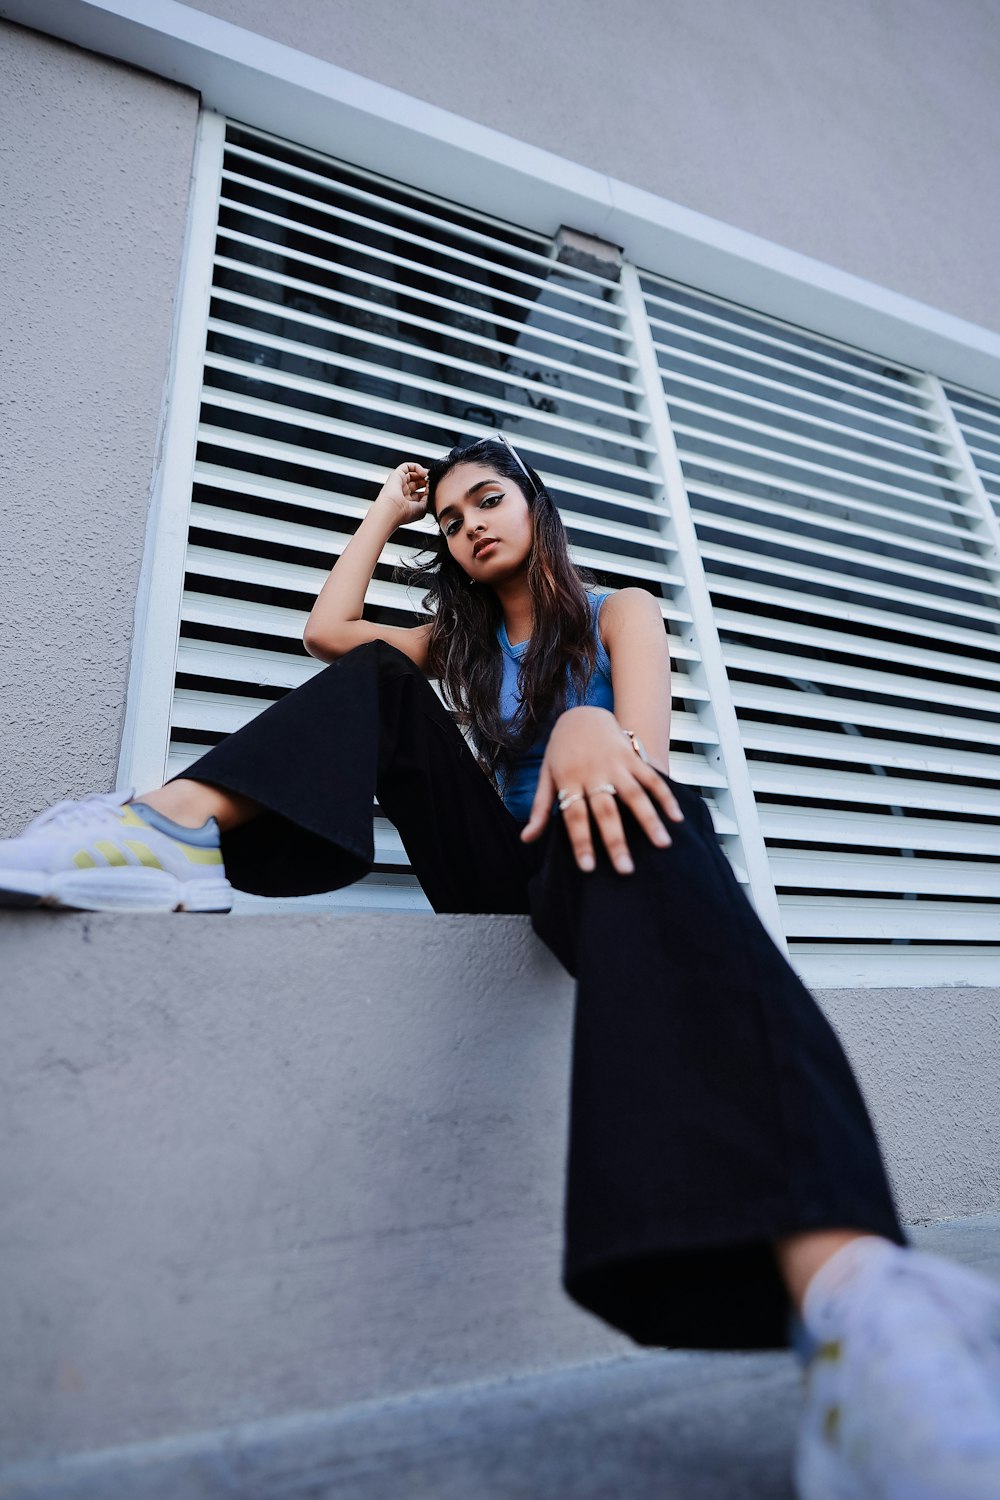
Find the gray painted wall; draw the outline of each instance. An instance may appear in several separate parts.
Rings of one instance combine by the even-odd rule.
[[[995,0],[676,0],[507,0],[501,5],[470,5],[468,0],[365,0],[283,0],[187,0],[196,7],[801,252],[994,329],[1000,329],[1000,282],[995,274],[996,204],[1000,195],[1000,3]]]
[[[234,918],[0,914],[4,993],[0,1007],[0,1242],[5,1246],[0,1305],[0,1452],[9,1459],[132,1440],[632,1352],[636,1347],[570,1303],[559,1283],[572,984],[521,918],[417,916]],[[993,989],[825,992],[820,998],[851,1054],[875,1120],[905,1219],[932,1219],[1000,1210],[1000,1120],[995,1087],[1000,1050],[1000,993]]]
[[[994,84],[1000,73],[1000,2],[992,0],[767,0],[622,0],[614,8],[591,0],[510,0],[502,7],[471,7],[463,0],[371,0],[363,7],[340,0],[195,0],[198,7],[392,85],[991,327],[1000,328],[1000,286],[994,269],[994,207],[1000,187],[1000,118]],[[0,640],[0,836],[56,797],[111,785],[120,737],[136,591],[161,416],[197,112],[196,96],[183,88],[0,22],[0,129],[5,146],[2,200],[11,224],[0,240],[6,357],[0,378],[4,418],[5,629]]]
[[[17,830],[25,818],[56,798],[113,786],[124,705],[136,594],[156,451],[188,200],[198,99],[190,91],[0,22],[0,139],[4,144],[0,209],[7,221],[0,236],[3,490],[0,496],[5,604],[0,647],[0,836]]]

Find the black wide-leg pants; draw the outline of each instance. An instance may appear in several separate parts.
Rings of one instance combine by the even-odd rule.
[[[262,895],[298,895],[339,888],[367,874],[373,863],[372,807],[374,796],[395,824],[425,893],[437,912],[530,913],[535,930],[576,979],[562,1285],[577,1303],[644,1345],[736,1349],[785,1347],[790,1303],[771,1248],[774,1238],[809,1229],[851,1227],[906,1244],[868,1113],[845,1055],[828,1022],[762,927],[717,843],[708,809],[696,791],[670,782],[685,815],[666,850],[654,846],[622,808],[636,872],[619,876],[600,849],[595,872],[579,872],[560,818],[529,847],[427,680],[403,654],[379,642],[348,653],[205,754],[182,774],[252,797],[267,811],[222,836],[228,878],[239,888]]]

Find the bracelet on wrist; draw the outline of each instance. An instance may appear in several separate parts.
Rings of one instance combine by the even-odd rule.
[[[645,764],[652,765],[653,763],[638,735],[632,730],[623,728],[621,732],[630,742],[634,751]]]

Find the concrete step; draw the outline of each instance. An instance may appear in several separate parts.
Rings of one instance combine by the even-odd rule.
[[[801,1402],[801,1376],[791,1355],[648,1352],[576,1367],[358,1404],[332,1412],[314,1412],[36,1464],[0,1467],[0,1494],[7,1500],[368,1500],[628,1500],[793,1500],[790,1466]],[[914,1243],[1000,1277],[1000,1214],[911,1228]]]
[[[9,1463],[53,1463],[78,1455],[322,1413],[372,1412],[371,1405],[578,1369],[636,1356],[634,1345],[569,1302],[559,1284],[572,984],[521,918],[405,916],[100,916],[0,913],[0,1244],[0,1454]],[[905,1219],[938,1219],[1000,1210],[996,991],[824,992],[819,998],[842,1034],[872,1108]]]
[[[0,1492],[6,1500],[280,1500],[610,1500],[793,1500],[788,1467],[799,1397],[797,1373],[787,1355],[652,1355],[601,1364],[301,1416],[71,1459],[64,1466],[38,1465],[0,1472]]]

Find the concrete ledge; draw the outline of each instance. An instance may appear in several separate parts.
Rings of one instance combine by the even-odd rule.
[[[715,1500],[794,1500],[790,1477],[791,1454],[800,1402],[800,1381],[791,1355],[649,1355],[323,1413],[319,1413],[71,1459],[67,1463],[0,1469],[0,1492],[6,1500],[234,1500],[484,1500]]]
[[[635,1352],[626,1340],[576,1309],[558,1284],[572,985],[521,918],[404,916],[136,917],[4,913],[0,918],[5,997],[0,1010],[0,1084],[6,1149],[0,1162],[0,1229],[6,1256],[0,1291],[0,1450],[8,1460],[54,1456],[546,1370]],[[852,1054],[885,1144],[905,1216],[912,1221],[1000,1208],[996,1104],[989,1087],[997,1062],[995,991],[828,992],[821,997]]]
[[[64,1462],[0,1468],[0,1493],[8,1500],[231,1500],[278,1496],[292,1500],[510,1500],[517,1495],[536,1500],[600,1500],[627,1495],[630,1500],[792,1500],[791,1461],[801,1403],[799,1370],[791,1355],[646,1353],[580,1367],[353,1406],[337,1412],[306,1414],[72,1458]],[[930,1226],[914,1232],[919,1247],[960,1260],[1000,1279],[1000,1215]]]

